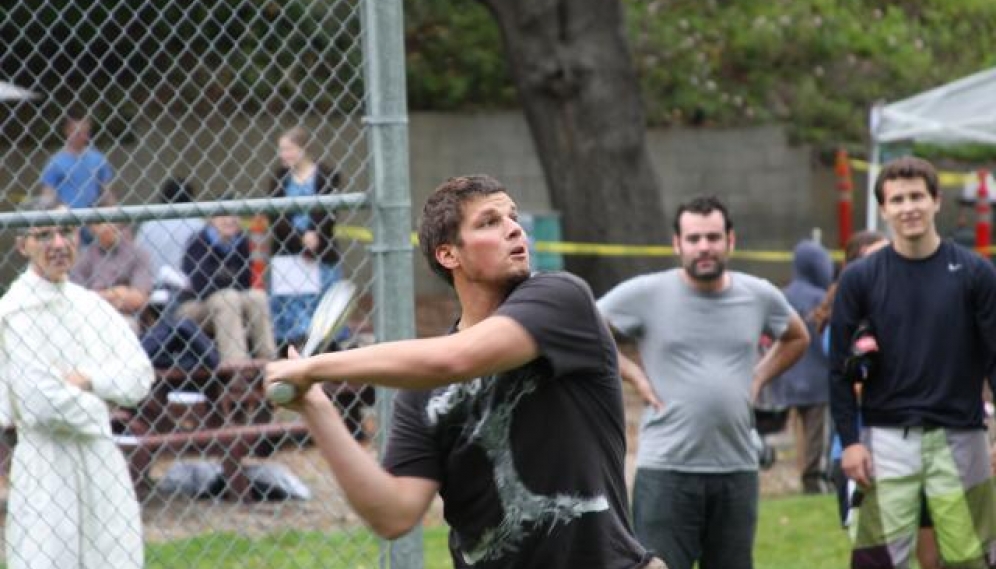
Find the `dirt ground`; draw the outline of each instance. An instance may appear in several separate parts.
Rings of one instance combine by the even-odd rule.
[[[234,503],[227,500],[197,500],[175,495],[170,496],[155,492],[144,497],[143,516],[147,540],[156,542],[173,540],[212,531],[233,531],[244,535],[257,536],[278,532],[290,527],[323,531],[340,530],[360,522],[347,506],[341,493],[331,478],[325,465],[313,447],[281,450],[267,459],[252,459],[257,462],[271,461],[284,465],[304,482],[314,494],[312,500],[300,501]],[[789,432],[768,436],[768,442],[776,448],[779,457],[772,468],[760,473],[762,498],[799,492],[799,482],[794,459],[793,438]],[[627,388],[625,393],[628,445],[627,480],[631,485],[635,467],[634,460],[641,403],[636,395]],[[441,504],[437,499],[426,520],[427,526],[442,523]],[[153,476],[159,479],[173,461],[160,461],[153,470]],[[370,433],[376,432],[376,418],[371,415],[366,422]],[[372,446],[368,446],[372,455],[376,454]]]
[[[354,525],[359,522],[345,504],[343,496],[331,478],[325,465],[313,447],[282,450],[267,459],[252,459],[258,462],[265,460],[283,464],[313,491],[313,499],[306,501],[263,502],[234,503],[226,500],[195,500],[175,495],[169,496],[154,492],[144,498],[143,511],[147,539],[154,541],[167,541],[211,531],[233,531],[248,535],[263,535],[292,527],[331,531]],[[768,436],[768,442],[777,449],[778,459],[772,468],[761,472],[761,493],[763,498],[799,492],[799,482],[794,459],[793,438],[789,432]],[[631,484],[635,469],[634,458],[641,405],[635,393],[626,388],[627,433],[628,437],[627,481]],[[428,525],[441,523],[441,504],[437,501],[426,521]],[[153,477],[160,478],[173,461],[161,461],[153,471]],[[366,429],[376,432],[376,417],[369,416]],[[372,446],[368,446],[372,455],[376,454]]]
[[[283,465],[299,478],[313,493],[312,499],[303,501],[259,502],[246,501],[241,503],[222,499],[200,500],[153,491],[143,496],[143,517],[146,540],[154,542],[170,541],[209,532],[228,531],[250,536],[270,534],[293,528],[321,531],[333,531],[356,526],[359,522],[347,506],[341,493],[331,478],[326,467],[313,447],[292,446],[264,459],[257,458],[250,461],[266,461]],[[794,460],[792,433],[783,433],[767,438],[778,452],[778,459],[772,469],[761,472],[761,494],[766,497],[799,492],[799,483]],[[452,299],[419,299],[417,306],[418,335],[423,336],[441,334],[453,323],[457,309]],[[631,483],[634,470],[633,462],[641,403],[627,385],[625,395],[629,455],[627,462],[627,478]],[[171,460],[161,460],[153,467],[153,479],[159,479],[176,460],[195,460],[199,457],[188,456]],[[427,525],[441,523],[441,507],[437,501],[426,520]],[[367,432],[376,434],[376,418],[371,412],[366,421]],[[0,479],[0,500],[6,505],[6,477]],[[374,454],[373,445],[367,448]]]

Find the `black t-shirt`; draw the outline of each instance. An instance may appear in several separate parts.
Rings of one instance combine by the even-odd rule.
[[[650,557],[631,534],[624,477],[625,425],[614,341],[597,311],[590,290],[583,281],[566,273],[541,273],[531,277],[514,289],[496,313],[514,319],[532,335],[542,356],[519,369],[427,391],[401,391],[396,398],[393,427],[383,462],[394,475],[428,478],[439,482],[445,517],[451,527],[450,547],[455,567],[624,569],[642,566]]]

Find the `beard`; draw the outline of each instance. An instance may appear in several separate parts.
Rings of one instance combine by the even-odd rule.
[[[508,277],[506,282],[510,289],[517,286],[526,280],[531,276],[532,272],[528,266],[522,270],[512,272]]]
[[[716,258],[706,258],[712,261],[712,266],[705,269],[699,268],[698,261],[706,259],[695,259],[685,264],[684,268],[689,277],[695,281],[704,282],[713,282],[721,278],[725,270],[726,263],[722,259]]]

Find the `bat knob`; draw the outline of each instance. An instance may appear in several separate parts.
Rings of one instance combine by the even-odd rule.
[[[277,405],[285,405],[293,401],[298,397],[298,389],[294,384],[283,381],[279,381],[271,384],[266,387],[266,396],[269,401]]]

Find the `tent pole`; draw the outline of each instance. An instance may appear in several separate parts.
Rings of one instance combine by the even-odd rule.
[[[867,173],[866,204],[866,229],[870,231],[877,231],[878,215],[874,193],[874,185],[879,172],[881,156],[881,149],[878,136],[881,123],[883,109],[885,104],[883,100],[878,100],[871,108],[869,112],[869,127],[871,146],[871,154]]]
[[[872,142],[871,157],[868,168],[867,177],[866,208],[866,229],[870,231],[877,231],[878,217],[877,204],[874,193],[874,185],[880,169],[880,157],[881,151],[878,142]]]

